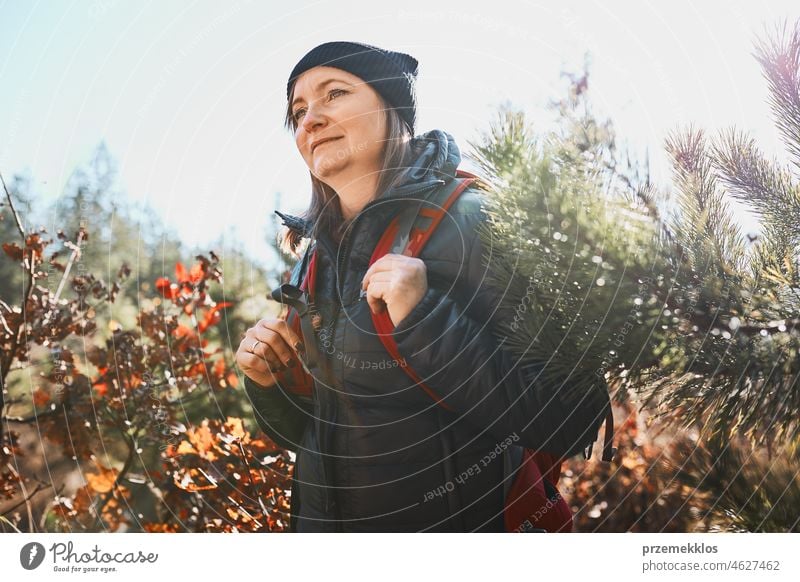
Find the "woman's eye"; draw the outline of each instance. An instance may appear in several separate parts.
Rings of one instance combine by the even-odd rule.
[[[335,94],[346,94],[347,91],[340,89],[332,89],[328,94],[331,99],[335,98]],[[299,121],[300,117],[306,110],[302,108],[296,111],[293,115],[295,122]]]

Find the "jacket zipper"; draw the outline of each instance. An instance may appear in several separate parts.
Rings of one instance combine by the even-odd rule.
[[[342,268],[350,254],[351,248],[351,241],[354,236],[357,223],[364,215],[366,210],[382,201],[385,202],[385,199],[377,199],[368,203],[355,218],[344,240],[344,251],[339,254],[336,267],[336,286],[340,297],[343,297],[344,285],[344,278],[342,274]],[[425,191],[433,189],[446,183],[444,180],[438,179],[435,182],[424,185],[405,194],[401,197],[395,198],[389,200],[402,200],[411,195],[415,195]],[[333,340],[338,313],[341,307],[335,300],[330,333],[331,342]]]
[[[368,203],[355,218],[348,233],[345,237],[345,242],[344,251],[339,256],[339,261],[337,261],[337,289],[342,282],[339,292],[341,297],[344,291],[343,278],[341,275],[341,269],[349,256],[351,244],[350,243],[355,233],[355,228],[360,218],[362,218],[366,210],[380,202],[385,202],[388,200],[379,198]],[[388,199],[394,201],[403,200],[409,196],[414,195],[439,186],[445,184],[444,180],[439,179],[434,182],[425,185],[409,192],[400,197]]]
[[[344,239],[344,252],[338,255],[336,266],[336,289],[342,298],[344,287],[344,278],[341,273],[342,266],[345,265],[351,249],[351,241],[355,233],[356,226],[360,218],[364,215],[366,210],[380,202],[386,202],[386,199],[378,199],[369,202],[356,217]],[[401,197],[390,199],[391,200],[402,200],[411,195],[417,194],[441,186],[447,182],[438,178],[435,182],[424,185],[405,194]],[[329,335],[330,341],[333,341],[338,313],[342,307],[337,300],[333,304]],[[331,496],[331,489],[326,488],[326,512],[330,512]],[[323,429],[326,433],[325,438],[326,443],[330,442],[326,435],[330,430],[330,425],[326,424]],[[321,243],[326,246],[332,257],[331,249],[323,238]],[[338,516],[338,505],[334,500],[335,510]],[[324,473],[328,474],[324,467],[325,459],[322,459]],[[337,530],[341,524],[337,521]],[[322,440],[322,434],[317,436]],[[322,442],[318,444],[322,449]]]

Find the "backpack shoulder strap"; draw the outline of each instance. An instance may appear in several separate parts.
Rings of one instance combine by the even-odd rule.
[[[455,178],[437,190],[427,199],[411,205],[396,216],[384,233],[374,251],[370,261],[370,265],[389,252],[415,257],[419,255],[450,207],[470,184],[479,180],[478,176],[458,170]],[[401,356],[393,335],[394,326],[386,310],[372,315],[372,320],[379,337],[387,350],[404,371],[443,408],[451,410],[430,387],[424,384],[416,373]],[[614,421],[610,407],[605,420],[604,442],[602,449],[602,460],[609,463],[618,451],[613,445]],[[506,463],[513,467],[518,466],[521,449],[508,458]],[[584,455],[589,459],[591,445]],[[558,471],[552,476],[557,477]]]
[[[376,246],[370,261],[370,265],[389,252],[414,257],[418,256],[449,209],[462,193],[477,177],[458,171],[454,179],[439,188],[427,199],[411,205],[394,218]],[[378,336],[393,359],[403,365],[399,366],[432,398],[443,408],[452,410],[431,388],[424,384],[414,370],[405,362],[393,337],[394,326],[386,309],[378,313],[372,313],[372,320]]]
[[[447,214],[448,210],[465,190],[476,181],[477,177],[462,171],[457,171],[456,177],[444,186],[436,190],[428,200],[429,204],[421,205],[418,210],[413,224],[408,233],[406,249],[400,252],[417,258],[435,230]]]

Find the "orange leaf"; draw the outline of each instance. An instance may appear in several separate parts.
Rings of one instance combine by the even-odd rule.
[[[225,427],[232,436],[243,439],[249,435],[243,428],[243,423],[241,418],[233,417],[227,417],[227,420],[225,424]]]
[[[212,372],[214,376],[221,378],[224,374],[226,368],[224,359],[220,359],[215,362]]]
[[[78,514],[89,511],[93,504],[93,498],[87,487],[81,486],[76,492],[71,502],[73,511]]]
[[[179,445],[177,451],[175,451],[175,455],[190,454],[194,454],[198,453],[190,443],[186,441],[182,441]]]
[[[216,459],[217,455],[213,452],[214,442],[214,438],[208,425],[208,420],[204,419],[201,425],[196,428],[187,430],[187,436],[200,456],[212,461]]]
[[[102,397],[106,396],[108,391],[108,385],[104,382],[99,382],[92,385],[94,386],[96,390],[98,395]]]
[[[46,405],[50,400],[50,395],[45,391],[38,387],[37,387],[32,396],[34,405],[37,407],[41,407]]]
[[[200,471],[196,469],[190,469],[187,471],[177,472],[173,473],[173,479],[176,486],[181,489],[187,491],[192,492],[216,489],[217,485],[215,481],[209,479]],[[199,485],[198,480],[206,482]]]
[[[190,337],[194,334],[191,328],[180,323],[174,331],[175,336],[179,338],[184,337]]]
[[[185,373],[186,376],[202,375],[206,375],[206,365],[202,362],[198,362],[190,367]]]
[[[116,478],[118,474],[118,470],[104,467],[101,463],[97,462],[96,463],[100,473],[87,473],[86,476],[88,486],[93,490],[99,493],[105,493],[111,490],[116,482]]]
[[[142,526],[144,530],[149,533],[177,533],[180,531],[178,526],[176,524],[166,523],[146,523]]]

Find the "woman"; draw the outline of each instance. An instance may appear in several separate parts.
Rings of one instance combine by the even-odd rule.
[[[304,217],[287,217],[286,246],[294,252],[304,237],[311,239],[306,253],[292,271],[292,284],[297,288],[307,273],[309,251],[316,250],[314,309],[302,315],[292,309],[287,319],[264,318],[248,331],[236,354],[260,426],[276,443],[297,453],[292,492],[292,530],[297,531],[502,531],[509,444],[524,444],[531,435],[529,395],[521,376],[493,333],[500,295],[486,284],[485,250],[476,227],[487,218],[481,209],[481,185],[471,185],[449,210],[418,258],[389,253],[369,267],[370,257],[388,224],[401,210],[451,184],[462,157],[450,134],[436,130],[414,137],[416,60],[408,55],[352,42],[330,42],[314,48],[300,60],[288,79],[286,123],[311,174],[312,202]],[[386,309],[394,326],[393,336],[405,361],[448,406],[440,406],[408,376],[401,364],[391,358],[375,332],[370,311]]]

